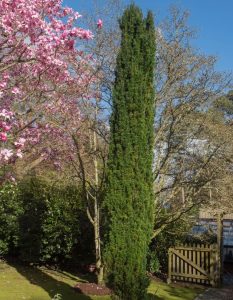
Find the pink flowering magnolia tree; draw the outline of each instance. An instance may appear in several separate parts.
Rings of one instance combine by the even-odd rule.
[[[93,118],[87,116],[89,112],[93,112],[92,104],[99,96],[95,90],[98,82],[98,65],[91,55],[84,53],[82,40],[88,40],[92,38],[91,32],[76,25],[80,15],[69,8],[62,7],[61,0],[0,0],[0,167],[4,165],[9,166],[21,157],[31,155],[53,163],[58,167],[66,165],[72,166],[76,177],[80,177],[86,187],[88,213],[95,202],[95,208],[98,203],[97,195],[94,195],[94,201],[88,198],[93,186],[98,186],[97,135],[91,129],[98,121],[95,113]],[[97,207],[90,219],[94,226],[95,236],[97,269],[103,269],[100,253],[99,218],[99,208]],[[99,32],[104,23],[99,19],[96,25]],[[92,172],[94,164],[94,175],[86,176],[89,170]],[[0,173],[0,182],[7,178]],[[86,170],[85,174],[80,170],[84,170],[83,163]],[[90,139],[89,131],[93,132]]]
[[[13,161],[14,160],[18,157],[22,157],[22,149],[24,146],[26,140],[22,137],[20,137],[16,139],[12,137],[12,132],[16,127],[17,129],[17,123],[15,120],[13,112],[9,111],[3,108],[0,112],[0,142],[2,147],[0,149],[0,160],[1,164],[6,164]]]
[[[96,79],[93,69],[95,63],[90,55],[87,55],[79,49],[78,41],[92,39],[92,33],[77,26],[77,22],[80,17],[79,13],[75,12],[71,8],[63,7],[60,0],[0,0],[0,166],[12,163],[33,145],[40,143],[42,138],[50,136],[66,141],[69,135],[68,131],[72,130],[77,134],[77,130],[80,119],[80,114],[78,106],[78,99],[91,99],[92,95],[90,89]],[[72,128],[61,124],[61,118],[67,110],[72,114]],[[58,122],[54,122],[54,118],[48,117],[55,113]],[[100,19],[97,24],[98,28],[103,27]],[[49,151],[43,149],[45,155]]]

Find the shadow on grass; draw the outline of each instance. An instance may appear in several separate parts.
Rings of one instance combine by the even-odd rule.
[[[77,280],[77,276],[79,278],[79,282],[90,282],[97,283],[97,279],[94,273],[84,272],[86,271],[80,272],[82,271],[77,271],[76,269],[72,268],[65,268],[61,270],[59,270],[59,274],[60,273],[71,279]]]
[[[149,299],[154,300],[167,300],[174,299],[187,300],[191,300],[195,298],[198,294],[204,290],[204,287],[200,288],[193,286],[185,286],[187,287],[176,285],[169,285],[162,283],[152,282],[152,285],[149,291]]]
[[[148,300],[164,300],[164,298],[162,298],[153,294],[149,293],[148,294]]]
[[[77,292],[68,284],[52,277],[37,268],[23,265],[14,263],[11,263],[7,262],[13,267],[32,284],[40,287],[48,293],[51,298],[53,298],[56,294],[60,294],[62,296],[62,300],[91,300],[91,297],[88,296]],[[81,282],[85,282],[85,280],[80,280]],[[78,280],[74,277],[72,279]],[[51,273],[52,275],[52,270]]]

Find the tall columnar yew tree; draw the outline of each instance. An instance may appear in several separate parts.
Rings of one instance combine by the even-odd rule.
[[[122,34],[121,41],[121,47],[117,58],[116,75],[113,93],[113,102],[111,122],[111,134],[105,203],[108,217],[108,223],[105,251],[105,263],[107,280],[112,287],[116,295],[121,299],[145,299],[148,282],[146,275],[146,259],[148,247],[152,233],[153,223],[153,199],[152,176],[153,144],[153,131],[155,98],[153,81],[154,77],[155,53],[155,32],[152,12],[149,12],[145,20],[140,9],[132,4],[125,11],[120,21],[120,26]]]

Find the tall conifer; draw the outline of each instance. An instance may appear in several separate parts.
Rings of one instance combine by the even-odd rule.
[[[105,203],[107,214],[107,231],[105,251],[105,262],[107,279],[116,294],[121,299],[128,300],[146,299],[146,289],[148,285],[148,280],[146,276],[146,258],[153,227],[153,210],[154,206],[152,172],[153,147],[154,101],[154,83],[155,47],[155,33],[153,15],[149,12],[145,20],[140,9],[132,4],[125,11],[120,21],[120,26],[122,34],[121,41],[121,47],[117,58],[116,75],[113,93],[113,102],[111,122],[111,135]]]

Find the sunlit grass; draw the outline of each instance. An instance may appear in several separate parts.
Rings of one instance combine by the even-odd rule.
[[[159,283],[152,281],[148,291],[151,296],[151,299],[170,300],[192,300],[202,291],[200,288],[190,287],[183,287],[175,285],[168,285],[164,283]]]
[[[10,265],[6,263],[0,262],[0,300],[51,300],[56,294],[60,294],[63,300],[109,300],[111,297],[80,295],[71,288],[78,282],[86,281],[87,279],[82,276],[82,278],[67,272],[56,271],[45,268],[35,268],[18,265],[19,264]],[[193,300],[199,291],[198,289],[181,287],[176,287],[162,283],[152,282],[149,288],[149,294],[151,295],[151,299],[178,300]]]

